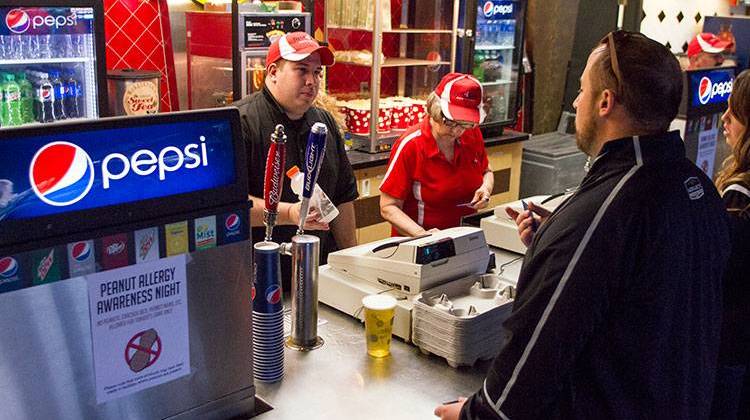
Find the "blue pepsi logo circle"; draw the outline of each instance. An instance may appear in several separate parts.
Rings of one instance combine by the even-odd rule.
[[[34,192],[41,201],[52,206],[66,206],[76,203],[86,196],[93,184],[94,178],[93,164],[89,155],[81,148],[73,143],[59,141],[49,143],[38,150],[32,159],[29,171],[30,183]]]
[[[25,11],[21,9],[11,9],[7,14],[5,19],[6,25],[11,32],[17,34],[22,34],[26,32],[29,28],[31,24],[31,19]]]
[[[493,15],[493,11],[494,5],[492,1],[486,1],[484,4],[483,8],[483,12],[484,16],[489,18]]]
[[[700,81],[699,86],[699,100],[702,104],[706,104],[710,99],[712,91],[712,84],[711,80],[707,77],[703,77]]]
[[[282,295],[281,288],[277,285],[270,285],[266,290],[266,301],[270,304],[278,304],[281,299],[281,293]]]
[[[78,242],[73,245],[71,254],[74,260],[78,262],[83,262],[87,260],[91,255],[91,245],[87,242]]]
[[[238,230],[240,226],[240,221],[241,223],[239,216],[236,214],[232,213],[226,218],[225,222],[225,226],[227,230],[232,231],[236,231]]]
[[[16,260],[12,257],[5,257],[0,260],[0,278],[7,279],[12,277],[16,275],[18,271],[18,264]]]

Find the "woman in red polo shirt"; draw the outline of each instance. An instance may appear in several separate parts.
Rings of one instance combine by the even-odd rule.
[[[493,187],[494,180],[478,125],[484,118],[482,86],[474,77],[459,73],[449,73],[442,80],[426,101],[427,115],[423,121],[407,130],[393,145],[386,174],[380,187],[381,194],[380,203],[381,215],[393,225],[392,235],[418,236],[432,229],[441,229],[458,226],[461,218],[487,206]]]

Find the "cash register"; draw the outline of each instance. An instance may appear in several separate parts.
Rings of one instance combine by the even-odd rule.
[[[411,338],[411,312],[415,298],[423,291],[466,276],[486,273],[490,258],[490,252],[482,230],[475,227],[456,227],[417,237],[394,237],[342,250],[329,254],[327,264],[319,268],[319,301],[362,320],[361,299],[368,294],[389,293],[398,299],[392,332],[408,342]]]
[[[573,193],[569,193],[552,195],[539,195],[529,197],[497,206],[490,216],[481,219],[480,226],[486,234],[488,244],[492,246],[520,254],[525,254],[526,250],[526,246],[521,242],[515,221],[506,213],[505,209],[509,207],[518,212],[524,211],[524,202],[528,203],[531,202],[548,210],[552,211],[556,208]]]

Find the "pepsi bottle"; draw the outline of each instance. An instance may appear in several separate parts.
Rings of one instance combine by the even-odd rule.
[[[65,87],[64,108],[68,118],[76,118],[83,117],[83,98],[81,84],[75,77],[75,72],[71,69],[69,69],[64,72],[63,84],[64,82]]]
[[[60,77],[59,71],[55,70],[49,71],[50,82],[53,88],[53,98],[52,102],[53,106],[53,118],[57,121],[63,120],[67,118],[67,114],[65,108],[65,97],[66,99],[65,85]]]
[[[33,72],[34,79],[33,83],[34,89],[34,112],[37,122],[46,123],[55,121],[54,114],[54,96],[53,87],[46,73],[38,72]]]

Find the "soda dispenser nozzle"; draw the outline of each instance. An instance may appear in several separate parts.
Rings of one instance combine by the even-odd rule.
[[[325,124],[318,122],[312,126],[308,139],[305,155],[305,163],[304,161],[305,173],[302,194],[301,206],[297,234],[300,235],[304,234],[304,223],[307,217],[309,210],[310,202],[319,173],[325,152],[326,141],[328,130]]]
[[[266,227],[265,240],[270,242],[272,238],[273,229],[276,223],[278,205],[280,200],[283,186],[283,177],[285,164],[286,146],[287,137],[285,133],[283,125],[278,124],[271,135],[270,141],[271,141],[266,163],[266,167],[264,183],[264,199],[265,203],[264,218],[264,223]]]

